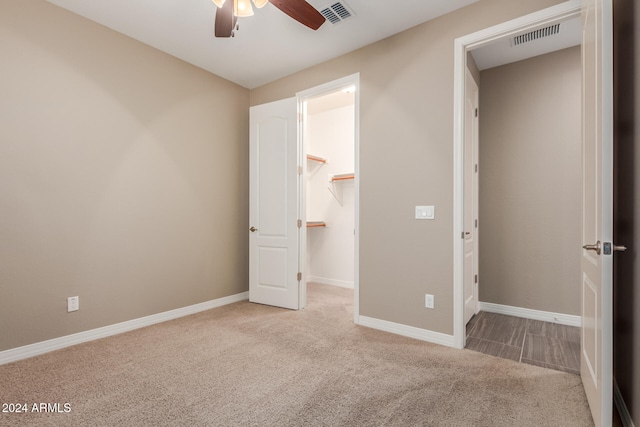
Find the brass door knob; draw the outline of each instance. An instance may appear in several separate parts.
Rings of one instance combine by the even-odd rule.
[[[252,232],[256,232],[258,229],[252,226],[249,230]]]

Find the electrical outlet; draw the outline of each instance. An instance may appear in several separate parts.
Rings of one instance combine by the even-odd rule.
[[[71,297],[67,298],[68,307],[68,312],[78,311],[79,309],[79,297],[77,296],[73,296],[75,297]]]
[[[430,309],[434,309],[434,295],[430,294],[425,294],[425,307]]]

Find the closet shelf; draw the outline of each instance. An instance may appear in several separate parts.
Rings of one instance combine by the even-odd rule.
[[[307,154],[306,157],[309,160],[315,161],[321,163],[327,163],[327,159],[317,156],[309,154]]]
[[[325,222],[323,221],[307,221],[306,224],[307,228],[321,227],[325,227],[327,226]]]
[[[353,173],[347,173],[343,174],[338,174],[331,176],[330,181],[333,182],[339,181],[350,180],[355,179],[355,174]]]

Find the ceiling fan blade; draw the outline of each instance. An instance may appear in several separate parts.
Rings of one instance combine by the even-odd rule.
[[[217,8],[216,13],[215,19],[214,28],[215,37],[223,37],[227,38],[232,36],[235,25],[236,27],[237,18],[234,14],[234,0],[229,0],[224,3],[223,8]]]
[[[269,2],[286,14],[297,21],[316,31],[325,21],[325,17],[305,0],[269,0]]]

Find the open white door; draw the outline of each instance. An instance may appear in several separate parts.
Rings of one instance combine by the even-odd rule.
[[[465,94],[464,156],[464,294],[464,324],[466,325],[477,311],[478,291],[478,167],[478,112],[479,88],[468,69],[466,73]]]
[[[597,426],[611,425],[612,416],[612,254],[614,249],[612,243],[613,170],[612,45],[612,0],[582,0],[583,8],[582,13],[583,35],[582,43],[583,73],[583,219],[582,284],[582,328],[581,351],[581,376],[594,420]]]
[[[249,248],[250,301],[258,303],[293,309],[299,309],[299,238],[300,224],[298,216],[299,179],[298,168],[297,98],[291,98],[250,108],[250,183]]]

